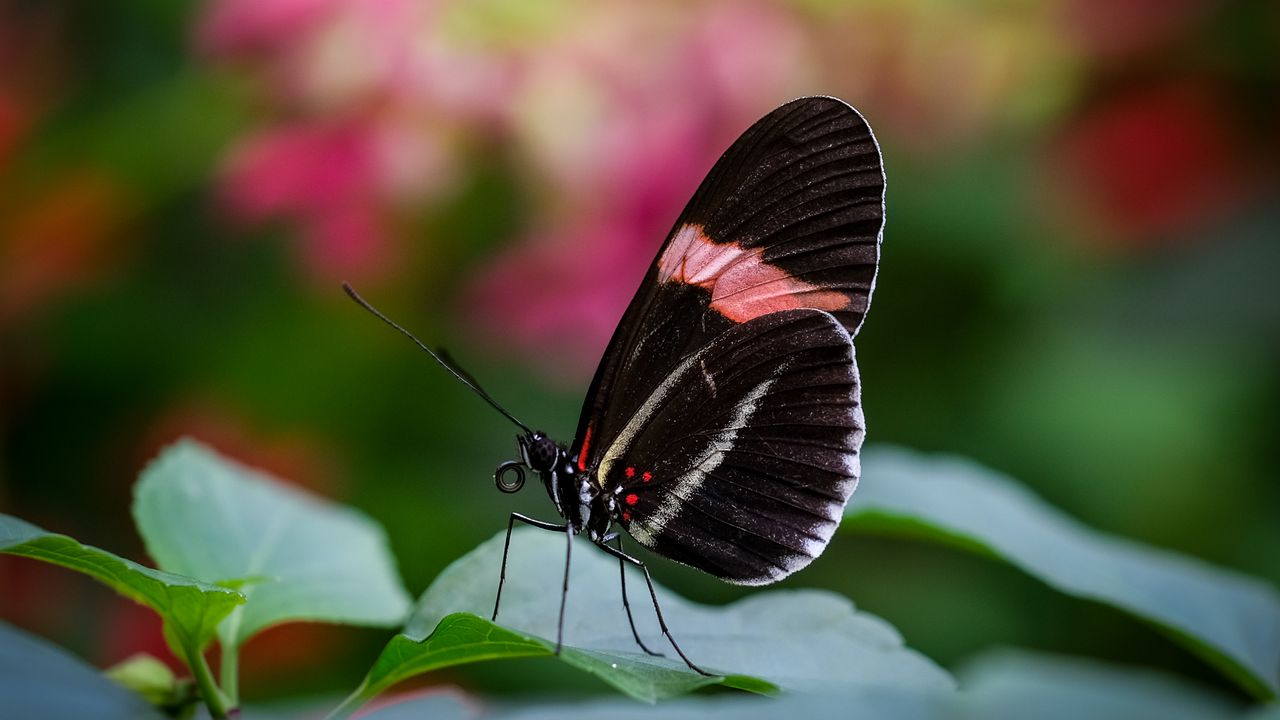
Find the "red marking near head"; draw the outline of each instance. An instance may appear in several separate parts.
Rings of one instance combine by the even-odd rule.
[[[643,482],[649,482],[652,478],[652,474],[647,471],[643,473],[642,478]]]
[[[590,424],[586,430],[578,459],[578,467],[580,471],[585,471],[592,431]]]
[[[637,494],[631,493],[626,496],[625,499],[626,504],[633,506],[637,504],[639,498]]]
[[[631,513],[628,511],[624,511],[621,516],[623,520],[629,522],[631,519]]]
[[[625,470],[625,474],[627,478],[633,478],[635,474],[635,467],[627,467]]]
[[[658,261],[658,278],[660,282],[680,282],[708,289],[712,292],[711,307],[734,322],[743,322],[765,314],[789,309],[808,308],[831,311],[847,308],[849,301],[847,295],[796,279],[780,267],[764,262],[762,248],[745,248],[733,243],[717,243],[708,238],[700,226],[688,224],[679,229]]]

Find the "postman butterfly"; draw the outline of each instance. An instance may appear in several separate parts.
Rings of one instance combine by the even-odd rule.
[[[343,286],[356,301],[406,335],[523,431],[517,438],[520,458],[499,465],[494,478],[500,490],[513,493],[523,487],[526,470],[538,474],[563,522],[552,523],[513,512],[509,519],[493,618],[498,615],[512,530],[516,522],[566,534],[565,594],[573,536],[583,534],[606,553],[642,569],[661,631],[681,659],[693,670],[708,675],[684,654],[665,623],[647,565],[624,550],[622,531],[657,554],[738,585],[772,584],[809,564],[825,549],[859,480],[864,421],[852,338],[862,325],[874,289],[883,230],[885,180],[879,146],[863,116],[850,105],[831,97],[804,97],[778,107],[746,130],[714,165],[666,237],[616,329],[590,385],[572,444],[562,444],[520,422],[485,393],[474,379],[363,301],[349,286]],[[622,599],[635,641],[643,651],[656,656],[636,632],[622,571]],[[563,642],[564,598],[562,594],[556,651]]]

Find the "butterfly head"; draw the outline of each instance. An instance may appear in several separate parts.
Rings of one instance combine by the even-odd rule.
[[[498,489],[506,493],[514,493],[519,491],[525,483],[525,470],[531,470],[542,476],[545,480],[552,475],[552,470],[563,463],[564,449],[540,431],[531,431],[517,437],[520,454],[520,459],[507,461],[497,467],[494,476]]]
[[[546,472],[552,470],[556,465],[562,451],[555,441],[539,431],[534,431],[518,437],[521,455],[524,462],[530,469],[536,472]]]

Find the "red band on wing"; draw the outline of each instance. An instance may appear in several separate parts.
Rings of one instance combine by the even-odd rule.
[[[577,461],[578,467],[580,471],[586,471],[586,463],[588,455],[589,446],[591,438],[592,430],[591,426],[588,426],[585,433],[581,449]]]
[[[660,282],[680,282],[705,288],[712,292],[711,307],[735,322],[742,322],[776,311],[804,308],[832,311],[846,308],[850,301],[844,293],[827,290],[793,277],[780,267],[764,262],[762,248],[744,248],[734,243],[717,243],[710,240],[699,226],[687,224],[679,229],[658,261],[658,278]]]

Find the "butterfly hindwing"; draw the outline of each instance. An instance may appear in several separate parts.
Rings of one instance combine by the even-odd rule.
[[[828,313],[805,309],[772,313],[735,325],[680,362],[671,375],[656,387],[603,452],[597,476],[621,507],[620,522],[636,540],[667,557],[738,584],[761,584],[775,581],[808,564],[825,547],[856,484],[863,425],[852,345],[846,330]]]
[[[584,473],[600,464],[603,445],[616,436],[641,405],[683,359],[734,326],[783,309],[813,308],[831,313],[852,336],[860,328],[874,284],[883,219],[884,178],[878,145],[864,119],[851,107],[835,98],[807,97],[785,104],[755,123],[718,160],[673,227],[614,334],[587,395],[571,453]]]

